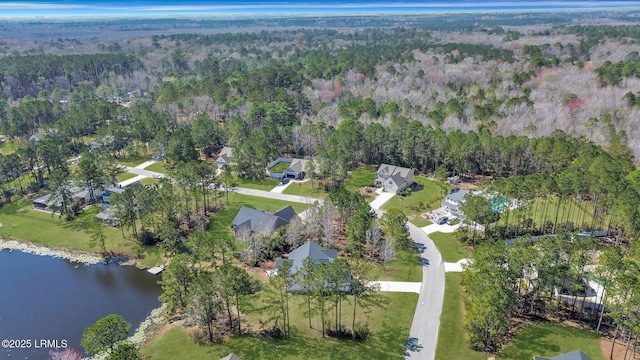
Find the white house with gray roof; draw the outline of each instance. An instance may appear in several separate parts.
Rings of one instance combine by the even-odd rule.
[[[232,148],[231,147],[227,147],[225,146],[220,152],[216,161],[217,168],[219,171],[222,170],[223,166],[226,165],[231,165]]]
[[[292,262],[290,273],[293,277],[303,266],[304,259],[310,258],[315,265],[322,264],[328,264],[334,261],[337,257],[337,250],[324,248],[315,242],[313,241],[309,241],[289,253],[288,258],[275,261],[277,269],[285,262]],[[293,284],[288,287],[288,290],[293,292],[303,290],[303,286],[298,284]],[[348,283],[347,278],[344,284]]]
[[[382,164],[377,171],[377,176],[374,181],[374,185],[383,187],[385,193],[398,193],[412,186],[414,182],[414,170],[412,169],[386,164]]]

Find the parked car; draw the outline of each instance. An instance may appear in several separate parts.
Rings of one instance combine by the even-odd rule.
[[[448,218],[446,217],[441,217],[436,220],[436,224],[441,225],[445,224],[446,222],[447,224]]]

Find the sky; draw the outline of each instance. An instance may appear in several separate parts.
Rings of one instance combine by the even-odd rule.
[[[211,0],[207,1],[197,0],[179,1],[175,0],[163,1],[152,0],[114,1],[95,0],[85,1],[76,0],[14,1],[0,0],[0,17],[40,17],[77,16],[81,17],[94,16],[133,16],[148,15],[152,16],[183,15],[218,15],[301,14],[344,13],[432,12],[441,11],[453,12],[458,11],[483,11],[566,9],[606,9],[640,8],[640,1],[623,0],[611,1],[593,0],[589,1],[573,0],[550,1],[546,0],[523,1],[443,0],[418,1],[412,0],[341,0],[307,1],[294,0],[284,1],[255,1]]]

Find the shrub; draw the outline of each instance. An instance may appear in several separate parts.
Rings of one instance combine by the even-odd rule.
[[[362,324],[360,323],[356,323],[354,327],[353,334],[353,338],[354,336],[355,340],[362,341],[366,340],[371,336],[371,332],[369,328],[367,323]]]
[[[327,334],[330,337],[339,338],[337,339],[351,338],[352,336],[351,332],[346,329],[342,324],[338,325],[338,326],[337,330],[331,323],[328,323],[328,327]]]

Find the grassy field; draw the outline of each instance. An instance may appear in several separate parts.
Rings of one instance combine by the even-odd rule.
[[[396,259],[389,262],[372,268],[370,274],[371,278],[376,280],[393,281],[416,282],[422,281],[422,268],[419,253],[414,250],[408,250],[400,249],[397,253]]]
[[[99,248],[93,248],[89,245],[90,235],[86,232],[94,218],[99,211],[99,207],[95,206],[87,209],[76,218],[68,222],[59,218],[58,214],[53,215],[49,213],[31,209],[32,202],[26,197],[18,201],[0,208],[0,221],[3,225],[0,229],[0,235],[8,236],[33,243],[55,248],[62,248],[87,252],[99,252]],[[103,226],[104,231],[107,238],[106,250],[129,256],[133,256],[138,245],[137,241],[133,240],[129,231],[125,231],[124,239],[120,229]],[[145,251],[141,263],[148,266],[161,262],[161,255],[157,248],[148,247]]]
[[[150,156],[143,155],[141,156],[131,156],[121,157],[115,160],[119,164],[128,166],[133,167],[137,166],[145,162],[150,160]]]
[[[244,178],[236,178],[237,187],[254,189],[259,190],[270,191],[279,184],[280,180],[268,177],[270,178],[263,180],[259,180]]]
[[[462,275],[459,273],[447,273],[445,280],[445,292],[436,353],[436,360],[460,359],[471,360],[486,360],[488,356],[482,353],[476,352],[468,348],[465,338],[465,332],[463,320],[463,305],[461,295],[461,281]]]
[[[163,161],[159,161],[157,162],[152,164],[144,168],[146,170],[152,171],[160,173],[167,174],[168,172],[167,166]]]
[[[0,154],[4,155],[8,155],[15,152],[19,147],[18,141],[17,140],[15,141],[4,141],[0,142]]]
[[[127,172],[120,174],[117,178],[117,180],[120,182],[122,182],[132,178],[136,177],[138,175],[128,172]]]
[[[558,214],[558,223],[565,221],[568,214],[570,214],[570,221],[579,224],[584,223],[591,226],[593,214],[593,205],[589,202],[579,202],[574,199],[562,202],[558,208],[558,198],[550,198],[545,210],[545,200],[541,199],[536,200],[531,204],[525,207],[512,210],[509,216],[509,222],[514,223],[515,219],[521,217],[524,211],[526,218],[531,218],[538,227],[543,223],[545,219],[553,223]],[[505,224],[507,220],[507,215],[503,212],[501,215],[500,224]]]
[[[282,193],[286,194],[311,197],[316,198],[324,198],[327,194],[322,190],[317,188],[320,184],[316,181],[314,181],[316,187],[312,185],[312,181],[307,181],[302,183],[293,183],[289,185]]]
[[[141,179],[140,183],[143,185],[156,185],[158,182],[158,180],[153,178],[149,178],[147,177],[142,179]]]
[[[589,331],[561,324],[550,322],[544,322],[524,326],[518,331],[514,340],[508,344],[497,354],[496,358],[503,360],[527,360],[531,359],[535,356],[550,357],[576,350],[581,350],[594,360],[606,360],[605,356],[600,348],[599,339],[594,332]]]
[[[277,164],[269,169],[269,172],[274,173],[282,173],[288,169],[291,165],[291,163],[289,162],[281,162]]]
[[[348,176],[345,182],[345,189],[352,192],[357,192],[362,187],[368,186],[372,186],[375,179],[377,175],[377,169],[373,166],[364,166],[356,169],[351,172]]]
[[[529,360],[536,356],[545,356],[549,357],[580,349],[594,360],[604,360],[605,358],[600,349],[599,340],[596,335],[592,332],[552,322],[540,322],[527,325],[519,330],[514,339],[497,354],[496,359],[503,360]],[[474,351],[468,348],[465,339],[465,333],[463,319],[464,310],[461,295],[461,273],[447,273],[446,278],[446,286],[436,356],[437,360],[457,359],[474,360],[488,359],[488,355]]]
[[[440,186],[436,181],[432,181],[423,176],[415,176],[414,180],[417,185],[409,196],[404,197],[400,196],[395,196],[385,204],[382,208],[384,210],[394,207],[402,208],[407,216],[415,215],[416,219],[423,213],[439,208],[441,206],[440,201]]]
[[[367,321],[372,331],[372,337],[364,342],[345,340],[323,339],[318,330],[309,328],[307,319],[302,313],[303,309],[298,304],[302,299],[298,298],[290,306],[293,335],[290,339],[272,340],[246,335],[233,337],[220,344],[212,345],[197,345],[183,328],[173,326],[144,348],[143,352],[153,360],[208,359],[216,359],[233,352],[243,359],[402,359],[404,350],[417,300],[417,294],[386,293],[382,295],[389,300],[385,309],[374,308]],[[247,317],[254,329],[258,330],[259,319],[263,318],[264,314],[252,313]],[[343,323],[350,323],[352,309],[348,304],[343,304]],[[317,328],[316,321],[311,322]]]
[[[449,262],[456,262],[464,258],[468,257],[469,253],[464,244],[463,244],[456,239],[456,235],[452,233],[447,233],[437,232],[428,235],[434,242],[436,246],[442,255],[444,261]]]

